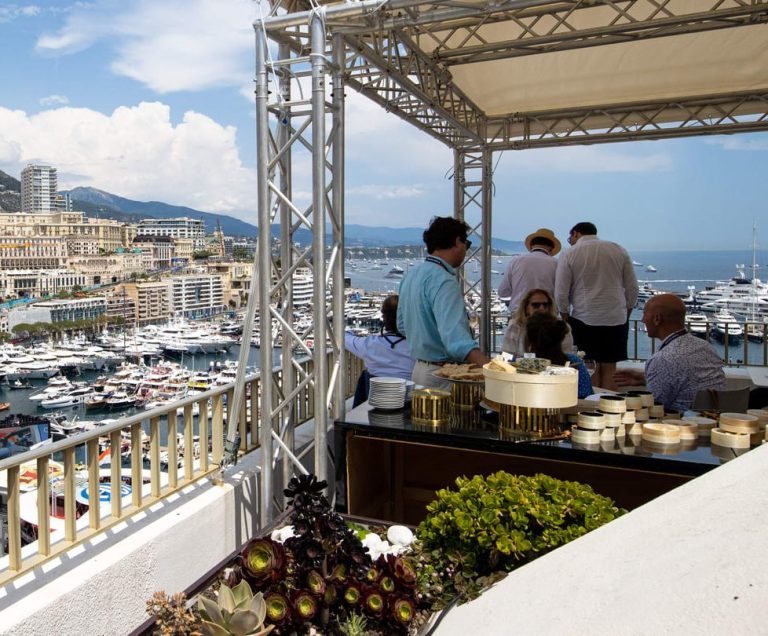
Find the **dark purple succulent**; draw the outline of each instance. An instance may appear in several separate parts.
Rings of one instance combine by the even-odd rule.
[[[348,569],[346,565],[342,563],[334,565],[328,577],[330,581],[338,582],[342,582],[346,581]]]
[[[266,595],[264,599],[266,606],[266,617],[269,622],[278,626],[287,625],[291,620],[291,609],[290,604],[285,595],[277,592],[273,592]]]
[[[338,590],[337,586],[334,584],[327,584],[324,591],[323,596],[323,603],[329,607],[335,605],[339,601]]]
[[[386,593],[389,594],[393,593],[396,589],[396,585],[394,580],[390,575],[385,575],[380,578],[378,583],[381,590]]]
[[[317,570],[308,571],[306,578],[306,586],[312,593],[321,598],[323,597],[326,589],[326,583],[321,574]]]
[[[299,475],[294,477],[290,480],[287,488],[283,491],[285,496],[289,499],[288,504],[293,505],[297,495],[308,495],[311,497],[314,495],[321,495],[327,485],[326,481],[319,481],[315,475],[311,474],[309,475]]]
[[[294,614],[298,620],[309,621],[313,619],[317,613],[319,605],[317,598],[308,590],[303,589],[295,591],[292,597],[292,606]]]
[[[386,601],[383,593],[374,587],[368,586],[363,590],[363,611],[369,616],[377,618],[383,616],[386,608]]]
[[[252,581],[257,588],[282,579],[284,575],[286,560],[283,545],[268,538],[251,540],[242,551],[241,555],[245,575]]]
[[[365,574],[365,578],[368,583],[374,583],[380,579],[381,573],[379,569],[374,566],[374,567],[369,568]]]
[[[360,605],[362,598],[362,592],[361,585],[353,581],[349,581],[343,585],[342,598],[347,605],[354,607]]]
[[[412,600],[402,596],[390,600],[389,606],[390,608],[390,619],[393,625],[403,629],[408,627],[413,620],[416,614],[416,609]]]

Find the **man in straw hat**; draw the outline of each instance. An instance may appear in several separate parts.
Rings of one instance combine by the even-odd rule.
[[[557,262],[553,257],[561,250],[561,243],[549,228],[540,228],[526,237],[525,242],[528,253],[511,259],[498,289],[499,297],[504,298],[509,298],[508,304],[511,314],[516,311],[523,296],[531,289],[542,289],[554,296]]]

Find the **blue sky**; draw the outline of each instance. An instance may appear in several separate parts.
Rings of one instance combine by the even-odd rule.
[[[235,216],[255,223],[255,153],[252,94],[253,58],[252,22],[260,9],[252,0],[144,0],[123,2],[98,0],[91,2],[0,3],[0,53],[4,62],[0,103],[0,169],[17,177],[25,164],[38,161],[58,166],[61,189],[89,185],[132,199],[157,200]],[[541,225],[551,227],[563,238],[576,221],[593,220],[602,235],[633,249],[740,249],[750,246],[752,221],[757,221],[759,245],[768,246],[765,181],[768,134],[747,135],[508,152],[496,158],[493,235],[516,241]],[[347,223],[423,227],[432,215],[452,213],[451,151],[348,89],[347,94]]]

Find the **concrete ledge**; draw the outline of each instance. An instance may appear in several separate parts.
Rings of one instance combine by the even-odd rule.
[[[112,530],[6,586],[0,592],[0,634],[77,634],[124,635],[147,619],[146,602],[155,591],[163,589],[170,594],[185,589],[227,556],[253,534],[258,526],[258,493],[257,472],[261,454],[257,451],[246,457],[220,487],[205,479],[190,486],[183,496],[172,497],[157,504],[150,515],[140,513]]]
[[[768,556],[764,545],[768,523],[768,482],[765,477],[768,460],[768,445],[764,445],[654,500],[619,519],[515,571],[472,603],[452,609],[435,632],[440,636],[475,634],[554,634],[765,634],[768,623]]]

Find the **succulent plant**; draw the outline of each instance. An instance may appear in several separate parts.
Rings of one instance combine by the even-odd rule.
[[[217,602],[200,595],[198,599],[198,610],[203,620],[201,628],[204,636],[261,636],[269,633],[274,628],[273,624],[265,627],[266,603],[261,593],[254,595],[248,583],[244,580],[232,589],[223,583],[219,588]]]
[[[281,579],[284,573],[285,565],[285,550],[282,544],[267,538],[251,540],[243,550],[241,554],[245,576],[251,580],[258,588],[267,583]]]

